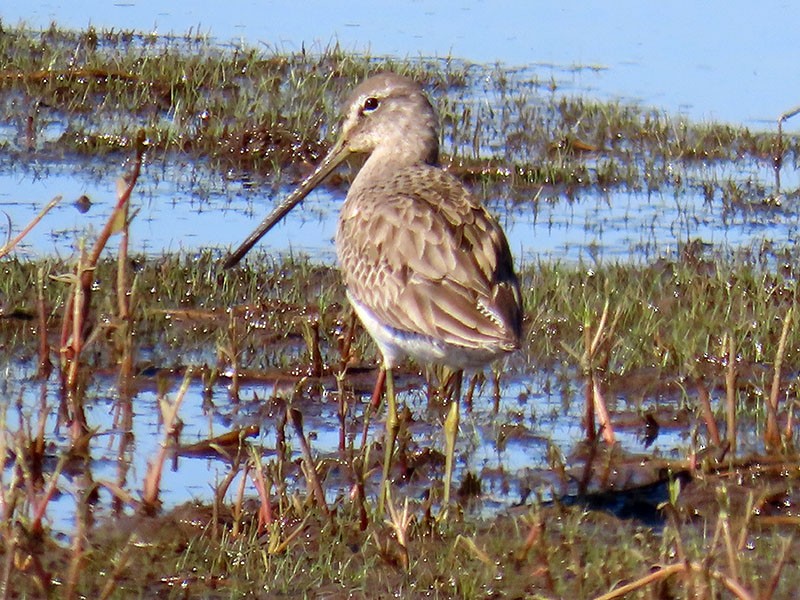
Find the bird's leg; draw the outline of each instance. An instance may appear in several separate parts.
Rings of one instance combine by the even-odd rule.
[[[399,420],[396,403],[393,376],[392,371],[390,367],[384,366],[387,403],[386,432],[384,441],[385,449],[385,453],[382,478],[379,496],[379,500],[378,513],[382,515],[384,511],[384,503],[390,475],[392,458],[396,439],[398,434],[399,426]]]
[[[466,394],[464,400],[467,411],[471,413],[473,405],[473,397],[479,381],[483,376],[482,372],[476,372],[470,379]]]
[[[455,448],[459,425],[460,416],[459,409],[463,371],[459,370],[450,377],[455,377],[453,381],[454,392],[446,419],[444,425],[444,429],[446,446],[445,459],[445,474],[443,503],[445,507],[449,504],[452,479]]]
[[[386,368],[381,368],[378,372],[376,383],[370,401],[365,410],[364,415],[364,421],[362,435],[362,442],[361,447],[364,448],[366,446],[368,433],[368,429],[370,417],[373,412],[377,411],[380,405],[381,395],[382,394],[386,377]]]

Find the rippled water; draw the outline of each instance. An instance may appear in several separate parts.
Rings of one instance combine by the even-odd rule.
[[[551,469],[549,448],[568,455],[583,436],[580,421],[583,409],[582,385],[561,385],[554,374],[538,373],[502,380],[497,404],[491,382],[482,386],[474,398],[472,410],[462,410],[455,476],[456,487],[468,470],[480,476],[482,487],[481,510],[492,512],[518,504],[532,492],[546,500],[562,493],[575,493],[574,482],[566,485]],[[91,482],[111,482],[139,497],[149,464],[156,456],[165,438],[155,391],[147,384],[133,396],[131,428],[122,427],[121,412],[126,403],[119,398],[114,379],[97,375],[88,393],[87,420],[97,431],[90,444],[90,461],[67,468],[59,480],[60,495],[51,503],[48,516],[55,531],[68,532],[72,529],[76,500]],[[251,440],[264,454],[264,460],[274,460],[278,419],[264,399],[289,393],[269,382],[247,383],[241,387],[240,402],[231,402],[224,385],[216,385],[210,398],[205,396],[199,380],[190,385],[178,415],[184,424],[180,437],[182,447],[203,441],[236,428],[258,425],[262,433]],[[19,421],[36,425],[44,404],[48,445],[46,462],[52,466],[71,444],[65,427],[57,424],[58,393],[52,381],[48,384],[20,383],[26,380],[23,370],[6,371],[5,395],[21,399],[21,404],[5,407],[10,432],[16,431]],[[189,501],[208,502],[230,469],[228,460],[206,456],[172,456],[163,474],[160,498],[167,508]],[[304,429],[318,462],[339,460],[339,427],[336,389],[327,389],[318,397],[292,403],[303,413]],[[412,413],[410,454],[444,451],[442,427],[445,410],[429,404],[417,378],[404,386],[400,378],[399,397]],[[690,441],[685,427],[664,427],[652,446],[644,448],[644,428],[641,419],[633,419],[617,431],[621,449],[670,459],[683,456]],[[359,450],[366,398],[350,407],[347,423],[347,444]],[[338,476],[334,469],[323,484],[330,502],[348,495],[351,484],[348,472]],[[654,410],[661,404],[675,406],[675,398],[648,398],[641,407],[628,406],[624,399],[610,398],[612,409],[619,415],[627,411]],[[432,484],[426,475],[402,485],[404,492],[421,498]],[[112,496],[102,487],[95,515],[109,514]],[[294,461],[301,458],[298,439],[288,426],[287,435]],[[369,439],[380,439],[384,425],[380,418],[372,418]],[[376,494],[380,476],[376,469],[369,482],[368,493]],[[297,473],[287,478],[304,490],[305,484]],[[238,483],[234,482],[225,498],[230,502],[237,491]],[[173,400],[181,379],[176,376],[170,396]],[[256,496],[256,491],[248,480],[247,495]],[[441,477],[443,466],[439,463],[431,469]]]
[[[566,2],[543,6],[539,3],[398,2],[378,8],[360,0],[348,3],[228,2],[175,2],[165,5],[147,0],[111,4],[94,0],[65,3],[54,0],[5,5],[0,10],[2,21],[46,28],[52,20],[66,27],[126,28],[162,32],[206,31],[222,44],[232,40],[290,50],[321,48],[336,39],[345,48],[391,56],[452,56],[465,61],[507,64],[542,82],[555,81],[560,94],[632,101],[696,120],[718,119],[773,133],[777,116],[800,103],[800,81],[789,76],[800,58],[791,29],[793,10],[786,2],[749,3],[735,0],[722,11],[717,6],[685,2],[655,5]],[[752,244],[765,235],[779,242],[796,239],[797,215],[793,206],[770,215],[753,209],[724,214],[720,202],[708,202],[699,192],[688,189],[676,196],[670,192],[650,194],[617,190],[608,194],[584,193],[574,202],[540,203],[536,212],[526,207],[513,208],[507,198],[485,198],[496,213],[511,215],[504,221],[516,255],[526,261],[540,257],[565,259],[651,259],[693,238],[734,248]],[[134,249],[152,254],[212,246],[227,247],[238,242],[279,196],[288,192],[288,182],[275,190],[203,172],[203,165],[172,164],[163,171],[151,165],[136,191],[141,213],[134,224]],[[27,241],[27,251],[35,255],[61,253],[87,225],[103,223],[113,202],[115,181],[124,168],[116,163],[82,166],[34,163],[0,166],[0,205],[17,228],[57,193],[66,200]],[[276,251],[300,250],[329,261],[337,207],[342,195],[319,190],[269,236],[268,244]],[[729,170],[736,180],[760,182],[769,190],[774,179],[768,165],[743,162],[701,168]],[[84,216],[70,204],[85,193],[96,205]],[[783,173],[785,188],[797,189],[796,170],[788,164]],[[39,135],[58,137],[57,122]],[[14,139],[13,124],[0,137]],[[787,132],[798,126],[790,120]]]
[[[595,66],[573,72],[574,85],[597,97],[635,100],[675,113],[681,112],[696,120],[712,119],[768,127],[783,113],[800,103],[800,82],[794,75],[800,55],[796,42],[796,6],[784,0],[755,2],[733,0],[723,5],[682,0],[666,3],[644,3],[632,0],[610,3],[597,0],[549,3],[508,0],[493,2],[406,0],[380,4],[363,0],[330,3],[320,0],[307,2],[236,0],[220,3],[209,0],[177,0],[167,4],[153,0],[133,0],[111,3],[100,0],[33,0],[0,6],[0,18],[11,25],[23,21],[34,27],[48,27],[51,21],[79,30],[91,23],[97,27],[182,34],[191,31],[209,33],[222,43],[233,40],[291,51],[319,49],[337,41],[345,50],[368,51],[375,56],[416,57],[451,57],[484,64],[499,62],[516,67],[539,66],[558,75],[575,66]]]
[[[252,19],[240,16],[271,10],[249,2],[227,4],[221,15],[213,12],[216,3],[174,3],[166,7],[149,3],[32,3],[0,9],[2,19],[44,25],[53,17],[63,25],[150,28],[178,31],[214,22],[217,38],[245,37],[249,42],[298,48],[304,41],[338,38],[348,47],[371,46],[374,52],[404,55],[453,53],[470,60],[500,60],[558,78],[570,93],[601,97],[637,98],[673,113],[683,112],[700,119],[711,116],[772,130],[771,119],[800,99],[799,82],[782,76],[798,62],[792,36],[779,34],[789,20],[750,17],[767,9],[737,2],[723,11],[692,4],[610,10],[604,5],[563,4],[547,8],[511,3],[506,11],[483,5],[399,3],[395,13],[331,5],[315,3],[320,17],[300,24],[297,10],[280,4],[282,18],[263,19],[264,30]],[[778,209],[764,210],[757,203],[731,208],[690,188],[676,192],[592,191],[533,204],[503,197],[487,197],[486,202],[502,220],[517,261],[647,261],[675,252],[680,243],[696,239],[727,249],[753,246],[766,239],[792,245],[798,238],[800,211],[792,199]],[[552,446],[568,454],[582,434],[583,383],[572,373],[566,380],[551,373],[530,373],[503,380],[497,409],[488,383],[462,420],[457,481],[466,469],[483,474],[487,503],[499,508],[520,501],[531,487],[547,498],[554,483],[547,456]],[[150,254],[218,247],[221,252],[239,241],[292,185],[285,181],[275,190],[205,170],[203,165],[171,164],[166,167],[147,165],[133,200],[138,212],[132,226],[132,251]],[[0,208],[15,228],[29,221],[52,196],[63,195],[64,200],[28,237],[19,252],[26,257],[72,254],[77,238],[104,225],[115,197],[115,181],[126,165],[108,161],[82,165],[40,162],[9,164],[0,156]],[[134,397],[133,444],[119,454],[124,433],[113,420],[120,402],[113,378],[98,376],[92,385],[89,423],[100,432],[92,441],[92,476],[117,482],[123,468],[126,487],[137,491],[163,437],[154,392],[145,388]],[[223,386],[216,386],[210,403],[204,401],[200,384],[193,383],[182,408],[182,443],[190,443],[255,421],[263,427],[260,442],[267,449],[275,447],[274,421],[264,418],[260,399],[272,396],[270,384],[246,384],[240,404],[232,404]],[[306,252],[317,260],[333,262],[332,240],[341,193],[322,189],[313,194],[261,243],[274,252]],[[165,475],[162,487],[167,506],[194,498],[207,501],[229,466],[219,459],[183,457]],[[316,455],[336,456],[338,439],[336,407],[329,393],[301,407]],[[6,403],[9,423],[18,422],[14,410],[34,419],[43,398],[26,365],[14,365],[5,373],[5,398],[22,398],[19,407]],[[442,448],[441,414],[431,412],[418,385],[402,394],[417,420],[412,430],[418,446]],[[699,166],[697,170],[771,187],[774,175],[767,164],[742,163]],[[665,428],[648,454],[681,457],[691,443],[686,427]],[[57,528],[68,528],[81,478],[64,475],[63,494],[50,514]],[[643,452],[640,424],[619,431],[623,448]],[[44,387],[48,432],[55,432],[57,392],[51,385]],[[757,39],[765,27],[772,42],[755,55],[743,40]],[[52,435],[54,457],[69,444],[63,432]],[[639,411],[623,398],[611,399],[614,412]],[[789,165],[783,173],[785,187],[798,188],[797,175]],[[646,404],[678,406],[680,397],[644,399]],[[351,410],[351,431],[359,432],[363,405]],[[83,214],[73,202],[85,194],[94,204]],[[348,492],[334,483],[325,487],[332,496]],[[722,44],[743,26],[751,33]],[[373,438],[379,435],[382,423],[373,422]],[[575,63],[599,68],[569,70]],[[373,15],[374,22],[362,22],[362,15]]]
[[[614,190],[606,193],[588,190],[577,199],[562,197],[555,202],[519,203],[503,197],[485,197],[485,202],[501,219],[516,258],[524,263],[541,259],[574,262],[581,260],[647,261],[674,253],[680,244],[697,239],[724,249],[754,246],[766,238],[782,246],[799,238],[800,210],[793,199],[778,208],[758,204],[727,207],[720,198],[709,202],[698,190],[686,189],[679,193]],[[287,181],[277,192],[226,178],[197,166],[175,164],[154,173],[145,168],[133,201],[139,211],[132,225],[131,251],[152,255],[180,251],[189,253],[211,247],[220,248],[221,253],[240,242],[281,197],[293,188]],[[75,174],[74,165],[58,164],[43,166],[10,166],[0,172],[0,205],[17,232],[56,194],[64,199],[24,241],[20,248],[21,256],[69,255],[80,237],[98,231],[106,221],[115,201],[115,180],[124,170],[123,165],[107,164]],[[339,205],[345,192],[321,188],[312,193],[299,210],[292,211],[258,246],[276,253],[301,252],[328,263],[334,261],[333,242]],[[741,164],[703,167],[707,177],[723,177],[723,170],[737,170],[732,176],[743,182],[759,182],[766,189],[772,189],[775,174],[763,164]],[[797,189],[797,173],[785,168],[782,176],[784,189]],[[86,214],[81,212],[74,202],[84,194],[94,203]]]

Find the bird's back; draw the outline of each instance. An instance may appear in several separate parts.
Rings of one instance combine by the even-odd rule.
[[[356,179],[342,209],[337,234],[337,251],[348,294],[367,328],[386,354],[431,360],[456,367],[480,365],[519,347],[522,321],[521,297],[507,240],[499,224],[456,178],[435,166],[417,163],[366,181]]]

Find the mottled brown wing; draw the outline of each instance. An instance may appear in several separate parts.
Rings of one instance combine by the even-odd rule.
[[[488,348],[511,350],[519,345],[522,312],[519,289],[507,241],[501,227],[455,178],[437,168],[415,166],[402,169],[376,186],[360,189],[349,196],[341,216],[337,238],[337,246],[344,279],[350,293],[369,308],[381,322],[393,328],[428,335],[468,348]]]

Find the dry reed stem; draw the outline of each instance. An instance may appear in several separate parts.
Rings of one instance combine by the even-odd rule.
[[[712,442],[716,446],[720,446],[722,442],[710,402],[710,395],[707,387],[702,382],[698,382],[697,385],[699,398],[699,402],[703,419]]]
[[[121,213],[120,218],[124,224],[121,229],[117,265],[117,279],[116,283],[117,295],[118,319],[125,321],[130,317],[130,300],[127,293],[129,288],[128,281],[128,252],[129,234],[128,217],[130,204],[125,200],[121,205],[120,209]],[[122,177],[117,180],[117,186],[118,202],[125,197],[129,198],[132,188]]]
[[[76,272],[77,276],[72,278],[73,284],[73,293],[69,296],[72,302],[67,304],[67,310],[64,317],[70,316],[64,321],[72,326],[70,353],[68,353],[66,388],[69,397],[73,402],[77,402],[76,396],[78,376],[79,357],[83,347],[83,334],[85,319],[91,293],[90,288],[84,287],[81,283],[84,273],[93,273],[93,267],[85,268],[85,248],[81,241]],[[73,406],[73,418],[81,412],[77,406]]]
[[[42,382],[40,386],[40,394],[39,411],[37,423],[37,429],[32,448],[37,457],[44,458],[46,450],[46,436],[47,420],[50,413],[50,407],[47,402],[48,388],[46,382]]]
[[[459,545],[463,546],[471,553],[473,557],[477,559],[487,567],[493,568],[497,567],[496,563],[485,551],[478,547],[474,540],[461,534],[458,534],[454,543],[453,548],[456,549]]]
[[[756,504],[752,493],[748,494],[747,503],[744,510],[740,513],[744,516],[744,522],[738,525],[739,535],[735,547],[736,553],[740,553],[745,551],[748,538],[750,534],[750,527],[757,514],[763,514],[764,505],[768,500],[768,494],[763,491],[757,503]]]
[[[232,508],[233,524],[231,530],[232,537],[236,538],[239,536],[243,511],[243,505],[245,492],[246,488],[247,478],[250,468],[250,464],[245,464],[234,501]],[[239,471],[232,469],[229,475]]]
[[[694,562],[684,562],[661,567],[655,571],[637,580],[594,598],[594,600],[611,600],[622,597],[653,583],[664,580],[678,573],[706,573],[711,577],[719,582],[740,600],[755,600],[754,596],[737,582],[716,570],[709,570],[705,565]]]
[[[164,425],[164,437],[157,456],[153,461],[149,462],[143,485],[142,500],[142,507],[145,512],[150,513],[155,511],[159,504],[160,483],[164,464],[169,453],[171,444],[168,440],[176,434],[176,427],[177,415],[192,379],[194,369],[188,368],[183,381],[174,401],[170,403],[165,397],[159,398],[159,405]]]
[[[729,519],[726,514],[725,517],[721,520],[722,534],[726,556],[728,561],[728,567],[732,575],[732,579],[738,582],[740,579],[738,566],[739,562],[737,558],[738,554],[737,549],[733,542]]]
[[[515,553],[515,558],[518,564],[523,562],[527,557],[533,547],[541,538],[544,531],[544,522],[537,516],[531,526],[522,547]]]
[[[305,468],[304,470],[316,501],[326,515],[330,517],[331,514],[326,502],[323,488],[319,479],[317,473],[311,450],[303,430],[302,413],[298,410],[294,408],[289,408],[289,415],[299,440],[303,461]]]
[[[140,174],[146,143],[144,131],[140,131],[137,136],[136,145],[136,155],[132,170],[126,178],[127,184],[123,189],[119,189],[117,203],[111,215],[98,236],[89,262],[92,266],[96,265],[111,235],[122,230],[126,224],[123,218],[123,211],[125,206],[129,201]],[[87,282],[91,285],[91,279]]]
[[[134,346],[131,334],[131,301],[133,293],[129,280],[128,248],[129,244],[129,220],[130,202],[125,201],[122,205],[120,218],[123,223],[121,234],[117,259],[116,287],[117,297],[117,324],[118,340],[122,348],[122,354],[120,358],[119,381],[120,390],[129,395],[131,387],[131,379],[133,374],[134,352]],[[118,200],[126,194],[130,197],[129,187],[124,178],[120,177],[117,182]]]
[[[604,440],[608,445],[614,445],[616,442],[615,436],[608,411],[606,402],[602,393],[597,375],[593,371],[591,378],[593,397],[593,407],[600,423],[601,432]]]
[[[255,449],[251,449],[251,462],[254,468],[251,477],[256,488],[259,497],[258,526],[259,531],[266,529],[273,521],[271,501],[269,492],[272,486],[271,478],[265,475],[261,461]]]
[[[272,555],[282,554],[296,538],[300,536],[305,531],[306,525],[311,515],[309,512],[298,525],[283,541],[278,542],[276,538],[272,538],[268,547],[268,553]]]
[[[384,368],[379,368],[374,389],[369,402],[364,411],[364,422],[363,426],[361,447],[364,448],[367,444],[369,421],[372,413],[377,411],[380,406],[381,398],[385,386],[386,372]]]
[[[10,240],[0,248],[0,258],[4,257],[14,249],[42,219],[47,213],[61,201],[62,196],[56,196],[47,204],[17,236]],[[9,236],[10,234],[10,226],[9,228]]]
[[[728,361],[725,378],[726,388],[726,416],[727,440],[733,453],[735,454],[737,437],[736,412],[737,397],[736,384],[737,375],[736,362],[736,353],[735,342],[732,334],[728,334]]]
[[[591,374],[587,376],[588,381],[584,387],[584,414],[583,425],[586,432],[587,441],[593,443],[597,436],[597,432],[595,424],[595,416],[593,390],[592,380],[593,378]]]
[[[607,326],[610,304],[606,299],[598,326],[593,336],[589,322],[584,324],[584,351],[581,361],[583,369],[587,377],[585,420],[588,441],[592,441],[596,438],[595,423],[595,415],[600,423],[600,428],[605,442],[611,446],[616,442],[606,403],[601,390],[595,361],[602,348],[614,333],[621,314],[618,309],[611,324]]]
[[[795,402],[789,404],[787,413],[787,417],[785,426],[784,431],[784,439],[788,442],[786,443],[791,443],[794,430],[794,416]]]
[[[232,466],[231,470],[227,473],[220,483],[215,487],[214,494],[214,503],[219,504],[223,502],[225,496],[230,488],[230,486],[238,473],[239,472],[238,463]]]
[[[764,441],[765,445],[768,449],[777,450],[781,447],[782,442],[777,417],[780,389],[782,365],[785,355],[786,343],[791,326],[793,312],[793,308],[789,307],[784,319],[781,335],[775,357],[773,377],[770,395],[767,404],[767,421],[764,436]]]
[[[37,312],[37,323],[39,343],[38,351],[39,359],[36,377],[43,380],[47,380],[52,372],[52,362],[50,359],[50,347],[47,332],[47,310],[44,295],[44,282],[45,278],[44,269],[40,267],[38,271],[37,284],[37,300],[36,304]]]
[[[133,168],[127,179],[127,186],[119,191],[116,205],[97,238],[88,259],[84,260],[83,251],[74,275],[77,280],[75,293],[70,294],[65,307],[61,333],[62,370],[66,361],[69,372],[76,373],[83,341],[83,335],[89,331],[86,325],[92,294],[92,275],[102,253],[111,235],[125,229],[127,224],[125,207],[128,203],[140,173],[146,144],[144,132],[140,130],[136,142],[136,156]],[[75,393],[76,377],[67,377],[69,385],[66,392]],[[69,342],[72,335],[71,349]]]

